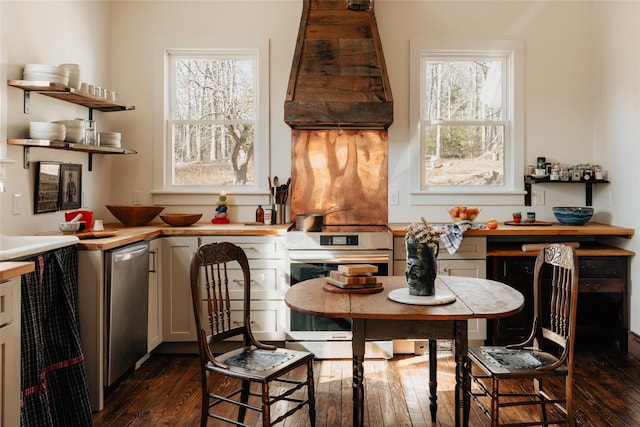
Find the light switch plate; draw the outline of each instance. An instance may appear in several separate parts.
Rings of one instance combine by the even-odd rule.
[[[12,199],[12,214],[15,215],[21,215],[22,213],[22,195],[20,194],[13,194]]]
[[[538,206],[544,206],[545,204],[545,194],[544,190],[535,190],[535,205]]]
[[[397,206],[399,203],[399,191],[397,190],[391,190],[389,193],[388,205],[393,206]]]

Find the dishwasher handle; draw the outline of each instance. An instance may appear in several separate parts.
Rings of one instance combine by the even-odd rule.
[[[114,252],[113,261],[114,263],[127,261],[140,256],[148,254],[149,248],[146,244],[143,246],[136,246],[120,251]]]

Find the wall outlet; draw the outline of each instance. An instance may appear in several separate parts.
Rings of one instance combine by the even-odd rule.
[[[399,205],[399,191],[397,190],[391,190],[389,193],[388,205],[392,205],[395,206]]]
[[[139,191],[133,191],[132,197],[132,201],[134,205],[140,205],[141,203],[141,192]]]
[[[429,352],[428,345],[428,341],[415,341],[414,344],[414,354],[417,355],[422,355]]]
[[[12,199],[12,214],[15,215],[21,215],[22,213],[22,195],[20,194],[13,194]]]
[[[544,206],[545,204],[545,194],[544,190],[535,190],[535,205],[538,206]]]

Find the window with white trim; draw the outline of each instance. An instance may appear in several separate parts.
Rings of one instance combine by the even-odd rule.
[[[267,176],[269,143],[268,138],[269,117],[268,112],[268,43],[261,46],[259,42],[257,46],[225,47],[194,49],[174,49],[166,51],[165,79],[167,98],[165,114],[165,141],[163,177],[165,191],[188,192],[211,191],[215,192],[232,188],[234,193],[254,193],[262,187],[260,177]]]
[[[414,187],[410,190],[416,194],[504,193],[516,190],[522,181],[523,156],[522,89],[522,51],[520,43],[487,41],[461,42],[420,42],[412,40],[411,121],[413,133],[411,175]]]

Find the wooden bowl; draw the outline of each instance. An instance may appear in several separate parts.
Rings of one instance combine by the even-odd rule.
[[[159,217],[166,223],[172,226],[189,226],[197,222],[202,216],[202,214],[164,214]]]
[[[109,211],[123,224],[129,226],[142,226],[147,224],[153,220],[165,207],[163,206],[151,206],[129,205],[106,205]]]

